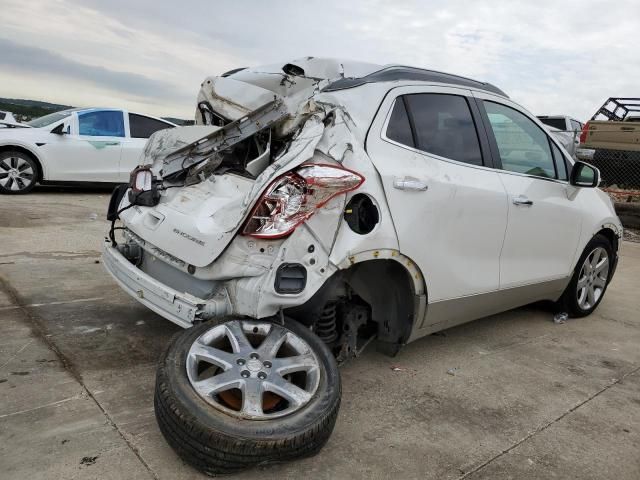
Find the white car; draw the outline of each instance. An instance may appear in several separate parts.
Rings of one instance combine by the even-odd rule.
[[[85,182],[94,183],[119,183],[128,181],[130,172],[138,163],[140,155],[150,135],[158,130],[176,127],[171,122],[118,109],[96,109],[88,108],[66,110],[50,114],[27,123],[0,129],[0,193],[11,194],[29,193],[36,184]]]
[[[381,350],[394,354],[406,343],[455,325],[540,300],[555,301],[558,309],[577,317],[590,314],[599,305],[616,268],[622,226],[607,195],[598,189],[599,171],[590,165],[574,161],[538,119],[493,85],[449,74],[402,66],[382,66],[309,57],[291,63],[239,70],[204,80],[198,100],[197,125],[154,134],[144,152],[146,165],[135,169],[131,184],[114,192],[108,218],[122,220],[121,238],[112,227],[104,249],[103,264],[123,289],[139,302],[188,331],[174,339],[159,365],[155,401],[157,420],[166,439],[186,461],[210,475],[318,452],[333,430],[340,401],[340,377],[335,363],[357,355],[373,339]]]

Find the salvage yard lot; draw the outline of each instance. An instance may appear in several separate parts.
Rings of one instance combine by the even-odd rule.
[[[550,310],[535,305],[473,322],[423,339],[406,347],[393,359],[371,350],[342,368],[343,402],[334,434],[317,457],[248,471],[237,478],[425,478],[525,478],[640,479],[640,297],[640,244],[624,242],[620,267],[599,309],[591,317],[554,325]],[[156,360],[178,328],[130,299],[107,275],[98,259],[107,224],[104,218],[109,191],[41,189],[26,197],[0,197],[0,464],[3,479],[44,478],[203,478],[181,462],[161,436],[152,411]]]

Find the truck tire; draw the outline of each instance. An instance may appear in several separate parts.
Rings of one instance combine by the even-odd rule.
[[[333,430],[340,405],[341,383],[336,361],[326,345],[310,330],[290,318],[283,325],[268,321],[234,319],[201,324],[176,335],[162,357],[158,368],[154,403],[156,418],[161,431],[168,443],[184,461],[207,475],[231,473],[257,465],[275,463],[316,454],[327,442]]]
[[[571,279],[558,303],[558,309],[574,317],[582,317],[590,315],[597,307],[603,298],[612,275],[614,262],[614,252],[610,241],[603,235],[597,234],[588,243],[579,259]]]

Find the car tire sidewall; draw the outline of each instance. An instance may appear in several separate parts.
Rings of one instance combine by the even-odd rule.
[[[578,261],[571,280],[563,296],[563,306],[573,317],[581,317],[590,315],[599,305],[605,295],[611,279],[611,274],[614,262],[614,254],[612,246],[609,240],[601,234],[597,234],[588,243]],[[584,261],[593,250],[598,247],[602,247],[606,250],[609,260],[609,265],[607,281],[600,297],[597,301],[591,308],[586,310],[581,308],[578,303],[577,284]]]
[[[263,440],[268,441],[285,439],[304,432],[316,425],[335,409],[336,402],[340,403],[341,389],[340,376],[335,359],[324,343],[312,332],[294,320],[286,319],[284,326],[307,342],[318,358],[320,365],[320,381],[316,393],[310,402],[301,409],[286,416],[268,420],[249,420],[235,418],[216,409],[204,401],[195,391],[188,380],[186,362],[187,354],[193,342],[207,330],[220,322],[208,323],[189,329],[185,334],[179,334],[171,343],[160,366],[165,372],[159,372],[158,379],[167,383],[167,388],[171,389],[173,398],[179,402],[184,410],[180,414],[191,417],[204,428],[236,438],[245,437],[255,442]]]
[[[4,187],[0,184],[0,193],[16,195],[29,193],[35,186],[38,180],[39,176],[39,168],[37,162],[29,155],[16,151],[8,151],[0,153],[0,161],[2,161],[12,157],[20,158],[24,160],[29,163],[34,172],[34,177],[30,184],[26,188],[19,190],[11,190]]]

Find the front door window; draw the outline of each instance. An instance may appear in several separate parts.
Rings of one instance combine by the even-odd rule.
[[[88,111],[78,115],[79,127],[79,135],[94,136],[125,137],[124,121],[122,112],[118,111]]]

